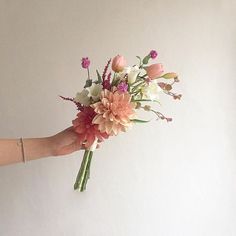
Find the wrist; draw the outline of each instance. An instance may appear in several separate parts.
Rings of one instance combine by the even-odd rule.
[[[45,137],[43,138],[35,138],[23,139],[24,147],[24,153],[26,161],[29,160],[33,160],[45,157],[53,156],[53,150],[52,139],[49,137]]]
[[[57,156],[57,144],[55,136],[53,135],[54,136],[46,137],[45,139],[46,145],[48,149],[47,151],[50,157],[51,156]]]
[[[55,156],[55,146],[53,136],[51,137],[47,137],[43,138],[44,140],[43,139],[43,144],[45,148],[45,157],[54,156]]]

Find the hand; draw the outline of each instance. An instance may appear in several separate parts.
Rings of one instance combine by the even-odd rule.
[[[69,127],[61,132],[49,138],[52,146],[52,151],[54,156],[66,155],[72,153],[81,149],[83,149],[83,147],[79,145],[79,144],[77,141],[78,135],[75,131],[74,133],[73,127]]]

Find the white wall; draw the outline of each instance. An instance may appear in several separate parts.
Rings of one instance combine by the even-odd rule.
[[[236,157],[235,141],[236,135],[235,77],[236,45],[236,2],[232,0],[179,1],[161,0],[100,1],[64,0],[0,0],[0,108],[0,137],[27,137],[51,135],[67,127],[76,113],[73,105],[60,100],[57,95],[73,96],[82,87],[86,75],[80,67],[80,58],[86,55],[91,58],[93,69],[102,69],[107,60],[118,53],[123,54],[131,64],[136,62],[135,55],[144,55],[151,49],[157,49],[159,53],[159,60],[164,64],[167,71],[175,71],[179,73],[181,82],[175,89],[183,93],[183,101],[177,102],[165,98],[162,111],[175,119],[170,125],[162,121],[136,127],[130,132],[108,140],[96,154],[92,164],[92,174],[86,193],[73,192],[73,185],[81,160],[82,152],[62,158],[49,158],[0,168],[0,236],[53,236],[57,235],[111,236],[231,236],[236,235]]]

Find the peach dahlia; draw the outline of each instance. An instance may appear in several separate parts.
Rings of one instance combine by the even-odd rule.
[[[122,93],[118,91],[111,91],[104,89],[101,94],[101,101],[98,102],[92,105],[91,106],[97,114],[93,120],[93,124],[97,124],[100,131],[108,134],[109,135],[117,135],[121,131],[126,132],[131,125],[132,127],[132,120],[135,116],[135,104],[131,102],[131,95],[127,92]]]

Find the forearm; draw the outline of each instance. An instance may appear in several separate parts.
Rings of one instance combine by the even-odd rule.
[[[28,161],[38,159],[44,157],[55,156],[59,156],[66,155],[79,150],[83,148],[78,141],[78,134],[74,131],[73,127],[70,127],[52,136],[41,138],[31,138],[20,140],[22,139],[0,139],[0,166],[15,163],[21,162]]]
[[[27,139],[23,139],[23,147],[21,144],[20,139],[0,139],[0,165],[6,165],[14,163],[23,162],[24,162],[24,156],[26,161],[28,161],[38,159],[44,157],[52,156],[53,152],[50,138],[29,138]]]

